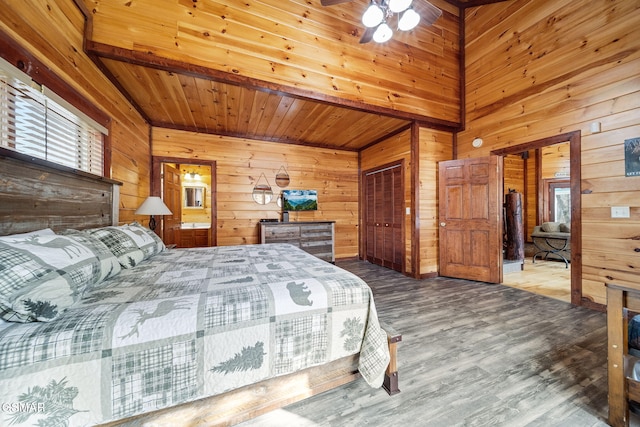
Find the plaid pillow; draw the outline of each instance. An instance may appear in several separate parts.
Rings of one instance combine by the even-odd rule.
[[[104,227],[85,231],[101,240],[117,258],[123,268],[131,268],[137,265],[144,260],[162,251],[165,247],[159,237],[153,238],[150,233],[156,234],[151,231],[146,229],[139,224],[135,223],[129,225]]]
[[[155,242],[155,247],[147,248],[151,251],[149,257],[150,257],[165,250],[166,246],[159,236],[152,230],[143,226],[137,222],[133,222],[127,226],[131,231],[136,233],[143,232],[150,236]]]
[[[117,260],[103,244],[90,236],[80,234],[66,235],[46,234],[20,235],[0,237],[0,317],[6,320],[17,322],[50,321],[60,316],[65,310],[82,297],[84,290],[120,272],[120,266]]]

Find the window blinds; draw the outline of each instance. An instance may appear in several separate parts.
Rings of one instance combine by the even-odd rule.
[[[46,88],[39,86],[26,75],[0,58],[0,146],[61,165],[103,176],[103,136],[107,134],[107,130]]]

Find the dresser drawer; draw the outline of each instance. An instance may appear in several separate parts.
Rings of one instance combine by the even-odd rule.
[[[265,222],[260,224],[261,243],[289,243],[302,249],[326,261],[331,262],[335,262],[334,247],[334,222],[301,222],[273,223]]]
[[[264,234],[266,241],[262,243],[282,242],[284,240],[299,239],[301,234],[299,226],[267,226],[264,231]]]

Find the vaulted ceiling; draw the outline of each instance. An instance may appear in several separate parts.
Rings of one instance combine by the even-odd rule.
[[[465,6],[485,4],[493,1],[433,1],[441,7],[445,5],[444,14],[432,27],[419,27],[383,45],[358,43],[362,33],[359,17],[368,2],[363,0],[323,7],[320,0],[221,2],[210,0],[174,0],[140,5],[140,1],[123,3],[106,0],[84,0],[88,22],[85,34],[85,49],[151,125],[191,131],[322,147],[357,150],[404,130],[414,121],[453,130],[460,125],[460,77],[456,68],[459,60],[457,38],[458,15]],[[288,61],[298,61],[295,68],[289,68]],[[272,70],[263,70],[266,63]]]

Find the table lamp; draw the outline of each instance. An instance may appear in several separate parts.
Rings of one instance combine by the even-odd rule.
[[[156,223],[154,215],[171,215],[172,213],[169,209],[164,203],[160,197],[156,196],[149,196],[143,203],[134,213],[136,215],[150,215],[149,226],[150,229],[155,231]]]

